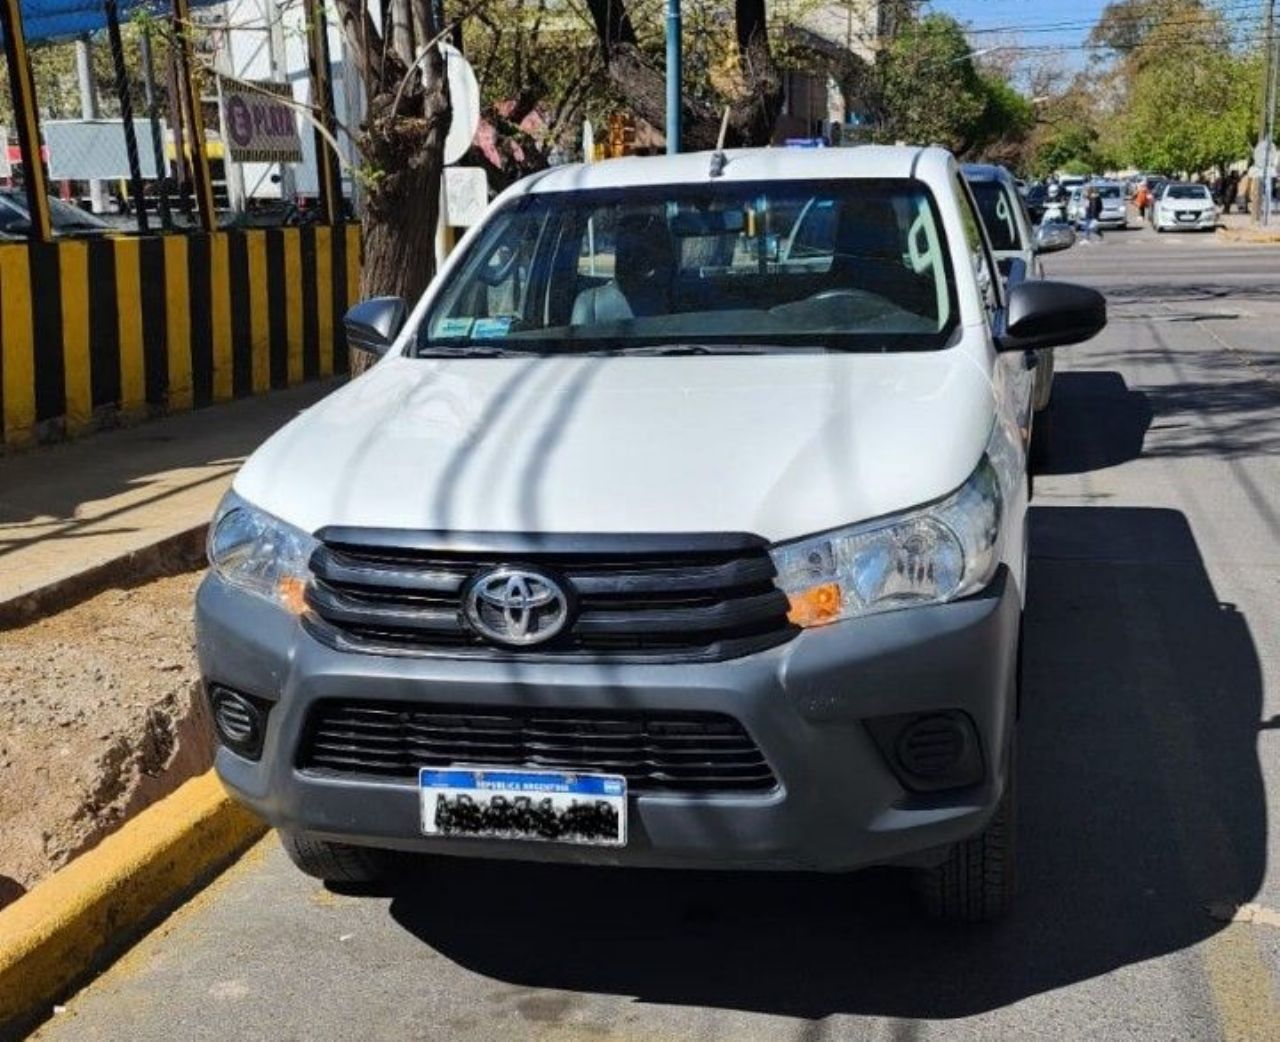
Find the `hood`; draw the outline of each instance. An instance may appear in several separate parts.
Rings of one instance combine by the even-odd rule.
[[[930,353],[437,360],[390,358],[295,419],[252,455],[234,482],[239,495],[310,533],[329,525],[433,530],[584,533],[623,532],[751,532],[775,542],[833,528],[934,500],[958,487],[975,467],[988,438],[993,414],[993,385],[962,348]]]

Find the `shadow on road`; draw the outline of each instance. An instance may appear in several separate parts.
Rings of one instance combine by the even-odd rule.
[[[1120,373],[1112,371],[1064,371],[1054,375],[1051,409],[1053,416],[1053,439],[1048,458],[1038,469],[1038,473],[1059,475],[1085,473],[1116,466],[1136,458],[1143,453],[1144,440],[1153,417],[1153,411],[1146,394],[1129,389]]]
[[[1245,619],[1217,599],[1184,516],[1174,511],[1149,509],[1035,508],[1026,631],[1026,690],[1020,740],[1020,902],[1014,917],[999,926],[967,931],[931,925],[914,914],[901,875],[887,869],[848,876],[617,871],[514,863],[443,861],[395,887],[390,912],[400,925],[432,948],[477,973],[519,985],[634,996],[643,1001],[819,1017],[839,1012],[942,1019],[979,1013],[1196,944],[1223,927],[1206,912],[1212,902],[1247,902],[1260,887],[1266,858],[1264,797],[1256,752],[1262,701],[1260,668]]]

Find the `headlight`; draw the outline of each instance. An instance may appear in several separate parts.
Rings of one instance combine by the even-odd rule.
[[[998,566],[1002,512],[1010,484],[1002,478],[1012,463],[1007,438],[997,434],[973,474],[959,490],[936,504],[776,547],[771,552],[777,573],[776,582],[791,600],[790,620],[798,626],[809,627],[915,606],[948,602],[981,589],[992,579]]]
[[[312,536],[254,507],[231,491],[222,501],[211,524],[207,552],[212,569],[226,582],[279,604],[294,614],[301,614],[305,607],[304,591],[310,577],[309,560],[319,544]]]

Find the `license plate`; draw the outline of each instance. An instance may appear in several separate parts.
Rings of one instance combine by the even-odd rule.
[[[626,841],[626,780],[622,776],[478,768],[420,769],[419,780],[422,833],[430,836],[550,842],[602,846],[623,846]]]
[[[1179,220],[1186,221],[1193,221],[1199,219],[1199,213],[1183,212],[1177,215]]]

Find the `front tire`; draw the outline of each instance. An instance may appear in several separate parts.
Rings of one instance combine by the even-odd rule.
[[[282,846],[292,862],[304,873],[328,883],[349,884],[363,884],[377,882],[388,875],[389,859],[386,852],[375,849],[326,841],[306,833],[281,830],[279,834]]]
[[[1007,914],[1012,907],[1015,883],[1015,837],[1016,779],[1015,760],[1010,756],[1005,791],[993,817],[984,832],[954,845],[943,863],[937,867],[917,870],[916,884],[925,912],[934,919],[973,924],[996,920]]]

